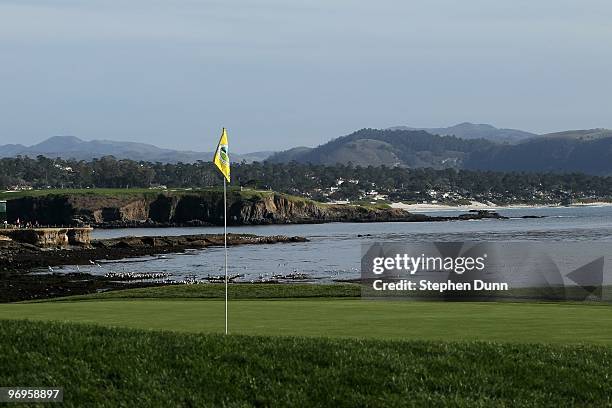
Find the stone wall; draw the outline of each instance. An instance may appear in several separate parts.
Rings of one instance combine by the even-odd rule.
[[[92,228],[22,228],[18,229],[0,229],[0,235],[7,237],[14,241],[33,245],[41,247],[63,247],[71,245],[82,246],[90,245],[91,239],[91,234]]]

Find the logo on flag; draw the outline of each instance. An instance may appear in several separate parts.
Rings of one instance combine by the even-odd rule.
[[[228,182],[230,182],[230,162],[228,146],[228,140],[227,133],[225,128],[223,128],[222,134],[216,150],[215,155],[213,160],[216,166],[223,175]]]
[[[229,159],[228,150],[228,146],[226,145],[220,145],[219,148],[219,157],[223,164],[225,164],[229,165]]]

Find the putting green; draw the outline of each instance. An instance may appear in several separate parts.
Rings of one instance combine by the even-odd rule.
[[[238,300],[230,302],[230,332],[238,334],[265,335],[352,337],[398,339],[511,341],[521,342],[612,344],[612,307],[596,305],[571,304],[422,302],[346,300],[325,299],[321,300]],[[192,332],[222,332],[224,325],[224,302],[216,300],[110,300],[106,301],[82,301],[0,305],[0,319],[24,319],[68,321],[147,329]]]

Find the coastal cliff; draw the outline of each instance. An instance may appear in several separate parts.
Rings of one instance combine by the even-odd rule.
[[[188,191],[155,193],[133,193],[129,192],[116,194],[84,193],[50,194],[41,196],[27,196],[7,201],[8,220],[13,223],[18,219],[23,224],[28,223],[44,225],[78,226],[87,225],[104,228],[122,227],[191,226],[223,225],[223,192],[216,190]],[[410,222],[492,218],[504,218],[497,214],[485,211],[473,212],[456,217],[433,217],[422,214],[414,214],[401,209],[377,206],[326,204],[298,197],[268,191],[236,190],[228,192],[228,225],[251,225],[341,222]]]
[[[122,194],[112,196],[97,194],[66,194],[38,196],[30,196],[9,200],[6,207],[10,223],[19,219],[21,223],[31,222],[47,225],[89,225],[101,227],[115,227],[139,225],[163,226],[172,225],[223,225],[223,196],[221,191],[203,191],[190,193]],[[339,205],[325,204],[297,197],[271,192],[247,192],[236,191],[228,193],[228,225],[250,225],[337,222],[416,221],[429,219],[424,215],[413,214],[398,209],[370,207],[351,205]]]

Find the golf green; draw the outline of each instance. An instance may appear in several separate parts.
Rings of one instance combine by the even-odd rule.
[[[287,336],[313,336],[455,341],[474,340],[503,342],[612,344],[612,307],[601,305],[554,303],[492,303],[426,302],[347,300],[332,299],[284,300],[236,300],[229,303],[230,330],[232,334]],[[65,321],[134,328],[188,332],[221,333],[224,328],[224,302],[217,300],[179,300],[142,299],[138,300],[100,300],[10,304],[0,304],[0,319],[21,319]]]

